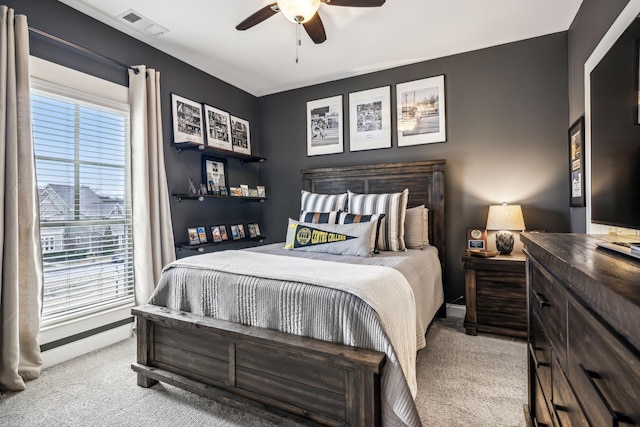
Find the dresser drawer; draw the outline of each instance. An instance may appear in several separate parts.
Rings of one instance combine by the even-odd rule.
[[[533,391],[534,395],[533,398],[533,402],[532,415],[535,421],[535,425],[541,427],[552,427],[553,425],[551,418],[551,410],[550,412],[547,405],[547,401],[540,385],[536,377],[535,379]]]
[[[583,408],[592,425],[597,426],[640,425],[640,360],[637,353],[627,347],[611,332],[577,303],[571,302],[569,306],[569,377],[576,390],[578,390]]]
[[[566,364],[567,328],[566,317],[567,301],[561,285],[553,283],[553,279],[547,272],[542,270],[532,263],[530,270],[529,296],[531,311],[539,317],[541,325],[547,336],[551,345],[556,352],[563,366]]]
[[[546,396],[551,399],[551,363],[552,351],[548,340],[541,326],[538,318],[535,314],[531,316],[531,326],[529,340],[530,352],[532,356],[533,367],[540,382],[542,388]]]
[[[556,358],[552,357],[553,386],[552,405],[556,416],[561,426],[565,426],[580,427],[580,426],[589,427],[589,424],[567,379],[561,369]]]

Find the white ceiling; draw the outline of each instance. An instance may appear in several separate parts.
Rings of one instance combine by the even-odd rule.
[[[389,0],[380,8],[357,8],[321,5],[319,10],[327,35],[327,41],[316,46],[302,29],[301,34],[302,45],[298,50],[299,61],[296,65],[296,26],[279,13],[247,31],[236,31],[235,26],[252,13],[276,0],[58,0],[98,20],[256,96],[260,96],[403,65],[567,30],[583,0]],[[131,9],[170,31],[155,37],[133,28],[116,17]]]

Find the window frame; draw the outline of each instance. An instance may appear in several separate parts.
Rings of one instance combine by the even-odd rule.
[[[74,89],[74,96],[89,101],[95,96],[105,99],[110,99],[119,104],[128,103],[129,95],[129,88],[79,71],[32,56],[29,63],[31,77]],[[89,331],[99,329],[107,325],[122,321],[131,317],[130,309],[136,304],[131,302],[102,310],[41,327],[38,339],[41,346],[56,341],[67,341],[71,337],[85,334]],[[131,182],[130,162],[126,172],[128,182]],[[83,98],[82,93],[89,94],[89,99]],[[131,198],[131,192],[126,196]]]

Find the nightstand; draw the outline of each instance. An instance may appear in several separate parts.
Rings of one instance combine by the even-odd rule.
[[[466,315],[464,325],[467,334],[476,336],[478,331],[527,338],[526,267],[525,257],[521,255],[500,255],[488,258],[466,255],[462,257],[465,271],[465,281]]]

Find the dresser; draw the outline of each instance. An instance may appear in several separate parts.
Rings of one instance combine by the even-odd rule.
[[[466,333],[470,335],[476,335],[478,331],[524,338],[527,336],[527,316],[525,266],[525,257],[521,255],[502,255],[486,258],[468,255],[464,255],[462,259],[465,271],[465,290],[466,314],[464,325]]]
[[[596,246],[602,240],[612,241],[614,237],[573,234],[539,233],[523,233],[521,237],[527,259],[528,333],[528,401],[524,408],[528,425],[561,426],[617,426],[640,425],[640,261]]]

